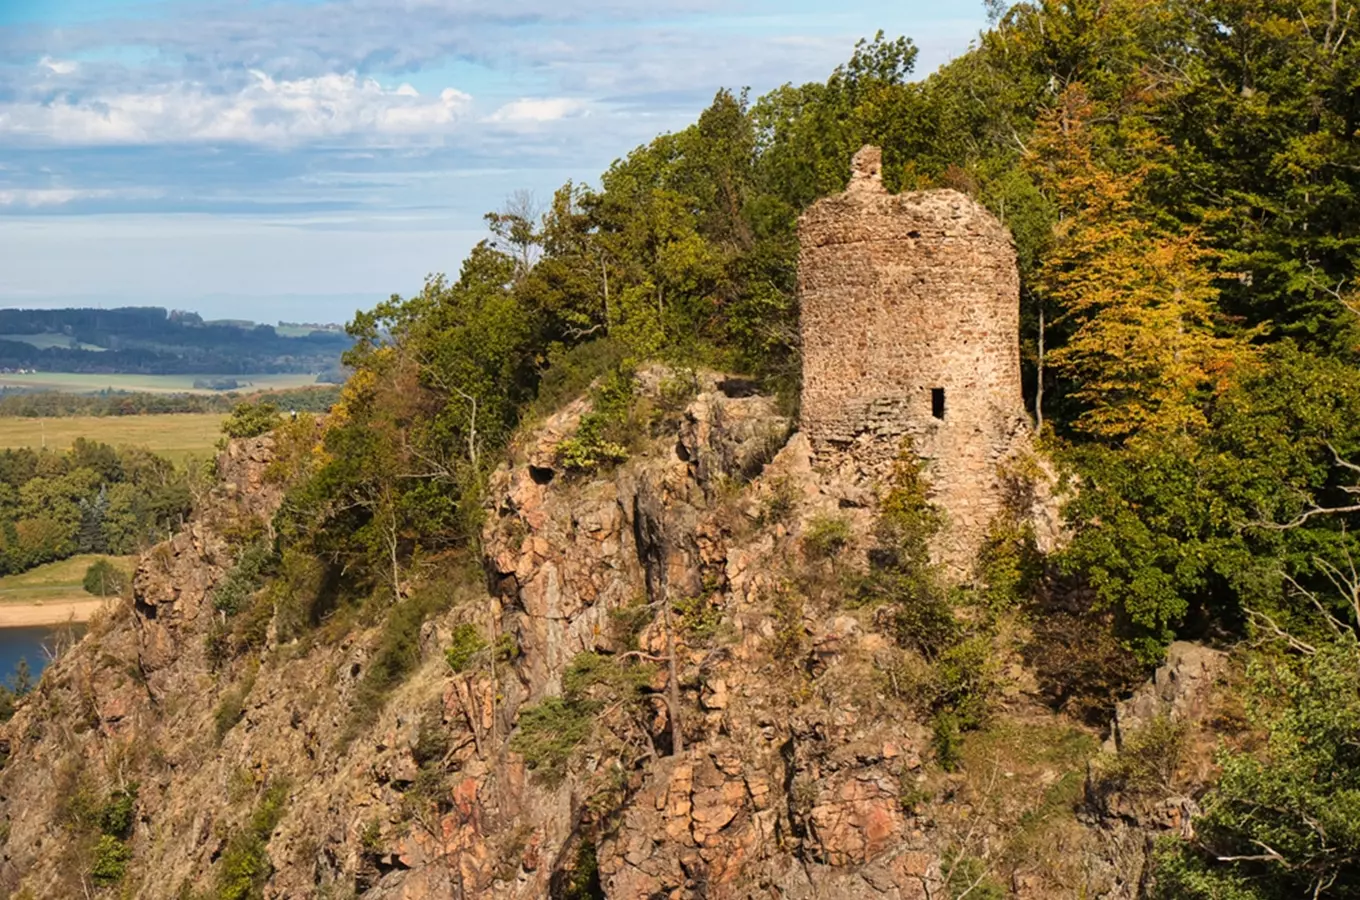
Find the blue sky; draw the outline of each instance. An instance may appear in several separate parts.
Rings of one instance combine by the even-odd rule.
[[[340,321],[390,294],[416,291],[427,272],[454,271],[470,246],[483,236],[481,216],[520,188],[545,198],[566,179],[593,181],[610,161],[657,134],[689,124],[720,87],[751,87],[756,95],[785,82],[822,81],[859,38],[878,30],[911,36],[922,50],[917,72],[923,75],[965,50],[985,21],[981,0],[393,0],[0,0],[0,306],[152,303],[241,318]]]

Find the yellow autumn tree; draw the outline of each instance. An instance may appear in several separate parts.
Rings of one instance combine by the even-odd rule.
[[[1217,290],[1210,263],[1214,255],[1190,232],[1172,230],[1140,213],[1137,194],[1150,169],[1144,161],[1117,172],[1098,157],[1101,142],[1094,107],[1080,84],[1067,88],[1056,107],[1042,117],[1027,161],[1060,212],[1052,247],[1040,265],[1039,288],[1060,313],[1056,325],[1065,326],[1067,341],[1048,355],[1046,362],[1071,384],[1071,395],[1085,407],[1074,425],[1094,437],[1119,442],[1133,435],[1193,431],[1205,426],[1204,399],[1224,385],[1227,375],[1250,355],[1247,341],[1218,333]],[[1121,134],[1125,158],[1148,159],[1156,148],[1135,133]]]

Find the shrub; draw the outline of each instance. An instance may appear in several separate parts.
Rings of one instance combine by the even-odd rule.
[[[339,567],[327,566],[314,556],[295,548],[287,548],[282,554],[277,567],[277,575],[268,586],[277,640],[282,644],[301,637],[322,623],[326,615],[333,611],[341,600]]]
[[[258,900],[263,897],[263,888],[274,868],[267,852],[267,844],[284,813],[290,787],[286,781],[276,780],[269,785],[260,798],[246,826],[231,836],[220,860],[217,882],[217,900]]]
[[[118,838],[108,834],[102,834],[97,840],[94,850],[94,859],[90,872],[91,876],[96,883],[106,885],[120,881],[125,875],[132,853],[126,843]]]
[[[135,782],[125,788],[113,791],[99,813],[99,825],[103,834],[125,840],[131,837],[138,786]]]
[[[981,586],[981,597],[987,609],[993,613],[1013,608],[1034,595],[1043,575],[1043,557],[1039,551],[1032,523],[1001,518],[993,522],[978,556],[974,575]]]
[[[1093,774],[1095,788],[1099,794],[1120,793],[1143,795],[1171,792],[1185,744],[1186,732],[1184,725],[1163,715],[1133,733],[1125,735],[1118,754],[1101,759]]]
[[[592,410],[582,416],[575,434],[559,443],[557,447],[558,462],[566,469],[579,472],[589,472],[622,462],[628,458],[630,445],[634,437],[631,418],[634,387],[632,374],[624,370],[615,370],[592,393]]]
[[[576,856],[560,894],[561,900],[593,900],[604,896],[599,870],[596,848],[590,835],[583,835],[577,849]]]
[[[711,640],[718,634],[723,618],[723,610],[712,603],[706,594],[687,597],[680,597],[672,601],[672,608],[676,615],[678,625],[690,641],[696,644],[704,644]]]
[[[615,646],[625,651],[638,650],[638,639],[641,633],[654,619],[653,611],[645,601],[641,601],[611,610],[609,614],[609,631],[611,640]]]
[[[521,715],[518,728],[510,742],[510,748],[523,756],[527,766],[549,785],[559,784],[565,776],[567,765],[576,747],[587,739],[591,732],[594,709],[591,705],[578,702],[572,702],[560,697],[551,697],[528,709]]]
[[[1282,900],[1299,897],[1353,897],[1360,880],[1360,754],[1355,737],[1360,733],[1360,645],[1349,631],[1318,642],[1312,653],[1283,655],[1277,648],[1258,652],[1250,659],[1248,696],[1253,722],[1268,738],[1263,746],[1222,752],[1218,760],[1222,773],[1217,784],[1199,801],[1204,813],[1194,819],[1194,841],[1167,840],[1157,853],[1156,896],[1165,900]]]
[[[527,765],[546,784],[555,785],[564,778],[573,752],[592,735],[594,717],[607,703],[636,701],[656,670],[651,665],[629,664],[616,658],[589,652],[576,655],[563,677],[563,696],[549,698],[523,712],[510,743],[510,748],[523,756]]]
[[[947,771],[954,771],[962,761],[963,736],[965,732],[981,728],[989,717],[992,700],[997,688],[997,674],[992,643],[986,635],[977,635],[961,641],[945,650],[931,668],[923,693],[932,712],[932,727],[937,763]]]
[[[445,658],[448,665],[454,673],[461,673],[467,669],[474,659],[487,645],[474,624],[463,623],[454,630],[451,646],[445,652]]]
[[[1034,671],[1043,694],[1051,705],[1090,725],[1104,725],[1109,722],[1115,703],[1148,677],[1147,667],[1116,638],[1111,615],[1040,608],[1033,617],[1033,638],[1023,649],[1024,658]]]
[[[245,548],[238,558],[235,565],[227,574],[213,592],[213,602],[216,609],[229,615],[236,613],[262,585],[277,561],[272,548],[262,541],[256,541]]]
[[[127,586],[127,575],[108,560],[102,559],[92,564],[87,568],[83,581],[83,588],[87,593],[100,597],[109,597],[122,595]]]
[[[890,488],[883,498],[875,531],[876,544],[870,554],[872,569],[860,588],[861,601],[873,605],[888,605],[894,608],[894,629],[899,645],[914,648],[932,660],[963,636],[938,573],[931,562],[929,543],[943,524],[942,515],[927,499],[927,488],[919,462],[911,456],[909,446],[896,463]]]
[[[605,338],[580,344],[568,350],[553,349],[549,354],[549,365],[540,379],[534,409],[538,416],[551,414],[572,400],[586,393],[594,382],[621,367],[627,350],[622,343]]]
[[[416,593],[394,605],[387,615],[376,648],[355,692],[350,721],[342,737],[342,743],[346,744],[362,730],[376,720],[391,691],[401,684],[420,662],[419,636],[422,625],[432,616],[445,611],[454,604],[459,586],[451,582],[437,581],[422,586]]]
[[[219,744],[225,736],[244,716],[244,704],[254,686],[256,671],[252,668],[237,686],[227,691],[223,696],[214,714],[215,736]]]
[[[929,544],[944,522],[941,515],[929,502],[921,465],[906,447],[896,463],[891,487],[884,496],[875,529],[876,545],[871,554],[872,570],[862,585],[862,600],[891,609],[891,626],[897,643],[907,651],[902,670],[888,673],[899,695],[911,696],[931,719],[936,760],[943,769],[952,770],[962,763],[963,734],[985,724],[999,680],[989,617],[961,618],[955,614],[955,602],[967,598],[961,592],[951,596],[930,558]]]
[[[225,436],[236,439],[257,437],[271,431],[283,421],[276,406],[269,402],[256,403],[244,402],[237,405],[223,422],[221,429]]]
[[[774,589],[772,603],[777,627],[771,641],[771,654],[780,664],[792,667],[801,662],[806,636],[806,629],[804,623],[804,599],[798,591],[788,584],[783,584]]]
[[[811,560],[833,560],[851,543],[852,535],[849,523],[844,517],[836,516],[819,515],[811,518],[803,539],[803,548]]]
[[[275,484],[284,484],[299,476],[314,458],[314,451],[318,445],[318,431],[315,416],[305,414],[285,422],[280,421],[275,429],[273,457],[263,473],[264,481]]]
[[[756,522],[762,527],[771,527],[775,525],[787,523],[791,518],[796,506],[797,498],[796,489],[791,479],[786,476],[778,476],[769,482],[770,490],[764,499]]]

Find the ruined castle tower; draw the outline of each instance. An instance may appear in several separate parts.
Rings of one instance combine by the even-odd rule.
[[[854,157],[852,181],[844,193],[816,202],[800,220],[799,284],[803,354],[802,428],[820,466],[882,476],[907,439],[925,461],[933,500],[947,512],[948,523],[935,554],[953,569],[966,569],[1005,499],[998,466],[1031,436],[1021,391],[1019,348],[1019,280],[1014,247],[1008,231],[987,210],[967,196],[949,189],[891,195],[881,184],[881,150],[867,146]]]

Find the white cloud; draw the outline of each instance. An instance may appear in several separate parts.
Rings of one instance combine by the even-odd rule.
[[[522,98],[503,105],[488,117],[487,121],[496,123],[519,124],[528,124],[549,122],[586,114],[588,110],[586,102],[578,99],[577,98]]]
[[[163,191],[144,188],[116,189],[89,189],[47,188],[45,189],[0,189],[0,208],[11,207],[32,209],[65,205],[72,202],[84,200],[113,200],[156,199],[163,196]]]
[[[212,91],[197,83],[183,83],[126,92],[60,98],[44,103],[33,100],[0,105],[0,138],[25,138],[65,145],[101,145],[194,142],[288,145],[343,137],[381,144],[393,139],[448,133],[467,114],[472,98],[450,87],[428,98],[406,84],[388,90],[375,80],[350,73],[280,81],[260,72],[251,72],[252,80],[235,91]]]
[[[77,63],[69,61],[56,60],[49,57],[44,57],[39,61],[41,65],[57,75],[65,75],[70,74],[76,71],[78,67]]]

